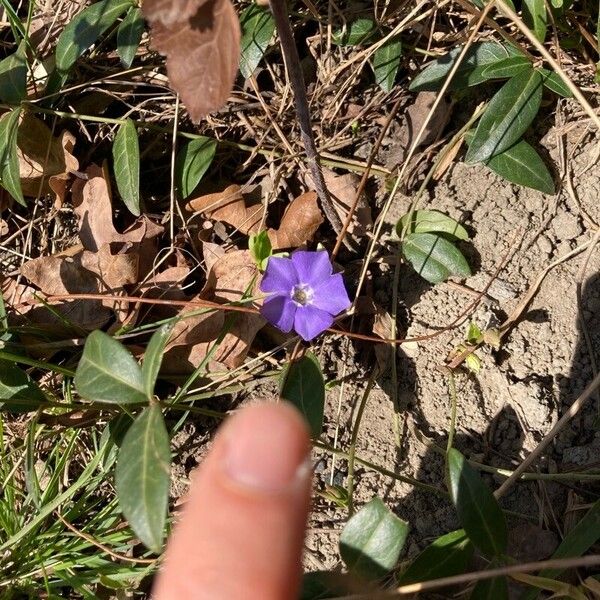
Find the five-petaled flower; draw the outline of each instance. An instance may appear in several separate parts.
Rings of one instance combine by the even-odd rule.
[[[283,331],[288,332],[294,329],[305,341],[310,341],[331,326],[336,315],[349,308],[350,302],[341,273],[333,274],[332,264],[326,251],[296,251],[288,258],[274,256],[270,257],[260,287],[263,292],[269,293],[262,306],[261,313],[268,321]]]

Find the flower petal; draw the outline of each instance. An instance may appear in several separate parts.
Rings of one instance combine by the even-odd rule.
[[[332,274],[332,265],[327,251],[296,251],[290,256],[297,272],[299,283],[308,284],[310,287],[315,288],[328,277]]]
[[[293,263],[289,258],[273,256],[269,258],[265,272],[260,284],[261,291],[289,295],[296,284],[299,283],[295,267]]]
[[[287,296],[281,296],[277,295],[265,300],[260,310],[261,315],[269,322],[277,327],[281,330],[287,333],[292,329],[294,323],[294,319],[297,308],[296,304]]]
[[[342,276],[338,273],[331,276],[325,281],[318,286],[314,288],[312,306],[325,311],[335,316],[349,307],[351,303],[346,290]]]
[[[294,329],[305,341],[309,341],[313,339],[332,325],[333,321],[333,316],[327,312],[310,305],[297,307],[294,320]]]

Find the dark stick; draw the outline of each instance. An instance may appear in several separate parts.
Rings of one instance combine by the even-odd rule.
[[[294,96],[296,111],[301,131],[301,137],[306,153],[312,178],[324,212],[338,236],[342,230],[342,222],[336,211],[325,183],[313,135],[305,84],[301,68],[300,61],[288,16],[286,0],[270,0],[270,4],[280,41],[282,51],[288,71],[291,86]]]

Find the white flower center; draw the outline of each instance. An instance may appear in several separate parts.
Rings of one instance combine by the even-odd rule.
[[[291,297],[294,302],[300,306],[304,306],[311,303],[313,299],[313,290],[306,284],[298,284],[292,289],[291,293]]]

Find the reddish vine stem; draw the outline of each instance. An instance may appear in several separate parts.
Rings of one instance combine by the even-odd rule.
[[[342,232],[342,222],[336,211],[324,179],[319,157],[314,138],[305,84],[298,53],[290,23],[287,9],[286,0],[270,0],[270,4],[280,41],[281,47],[288,73],[290,86],[293,92],[296,112],[300,128],[302,142],[306,153],[313,182],[324,212],[337,236]],[[349,242],[345,239],[345,244],[351,249]]]

